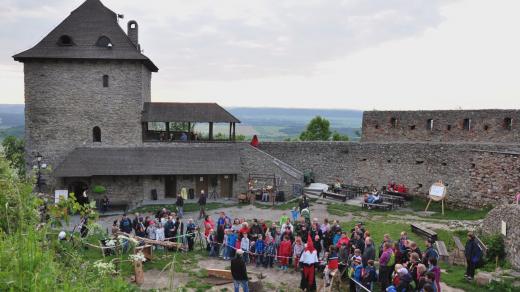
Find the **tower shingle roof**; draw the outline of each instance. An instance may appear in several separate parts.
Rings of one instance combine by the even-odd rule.
[[[37,44],[32,48],[15,55],[12,57],[18,61],[24,61],[32,59],[71,59],[116,60],[131,60],[143,62],[152,72],[157,72],[158,69],[149,58],[142,54],[137,47],[118,24],[118,15],[106,7],[98,0],[87,0],[76,9],[64,20]],[[112,45],[111,48],[96,45],[98,39],[103,36],[108,37]],[[67,36],[72,40],[72,45],[60,45],[60,37]]]

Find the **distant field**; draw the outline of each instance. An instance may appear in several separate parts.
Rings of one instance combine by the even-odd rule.
[[[258,135],[261,141],[282,141],[289,138],[296,138],[302,132],[309,121],[313,118],[318,115],[322,116],[330,121],[332,130],[347,135],[353,140],[357,140],[361,129],[362,115],[362,111],[356,110],[314,109],[261,108],[227,108],[227,110],[239,119],[243,123],[237,124],[236,129],[237,134],[244,135],[248,141],[254,134]],[[0,104],[0,140],[7,135],[14,135],[22,138],[24,134],[24,105],[12,105]],[[214,130],[214,134],[221,133],[228,136],[229,128],[228,124],[215,124]],[[208,132],[208,124],[197,124],[196,131],[204,133]]]

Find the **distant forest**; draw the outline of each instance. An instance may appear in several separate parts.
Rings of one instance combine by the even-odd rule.
[[[242,122],[237,127],[238,134],[245,135],[248,140],[252,135],[257,134],[262,141],[281,141],[298,137],[310,120],[315,116],[319,115],[329,120],[331,125],[331,130],[348,135],[352,141],[359,139],[361,129],[362,115],[362,111],[357,110],[325,109],[299,109],[277,108],[225,108]],[[24,137],[24,105],[18,104],[14,105],[0,104],[0,140],[9,135],[14,135],[18,137]],[[226,133],[226,125],[216,125],[215,132],[219,132]],[[202,124],[200,129],[205,130]]]

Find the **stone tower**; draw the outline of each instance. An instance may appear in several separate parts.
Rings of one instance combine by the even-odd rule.
[[[138,45],[137,22],[131,20],[128,24],[128,34],[119,26],[117,14],[107,8],[98,0],[87,0],[76,9],[62,22],[32,48],[14,56],[15,61],[24,62],[25,104],[25,125],[26,159],[28,166],[32,165],[36,152],[41,153],[48,165],[57,166],[69,152],[78,146],[107,145],[142,145],[141,114],[144,102],[151,102],[151,73],[159,71],[152,61],[141,53]]]

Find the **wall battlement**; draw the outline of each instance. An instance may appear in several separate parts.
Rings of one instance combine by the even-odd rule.
[[[444,142],[479,142],[502,143],[520,143],[520,110],[436,110],[432,111],[365,111],[363,115],[362,132],[362,142],[397,142],[401,141],[414,142],[421,141]]]

